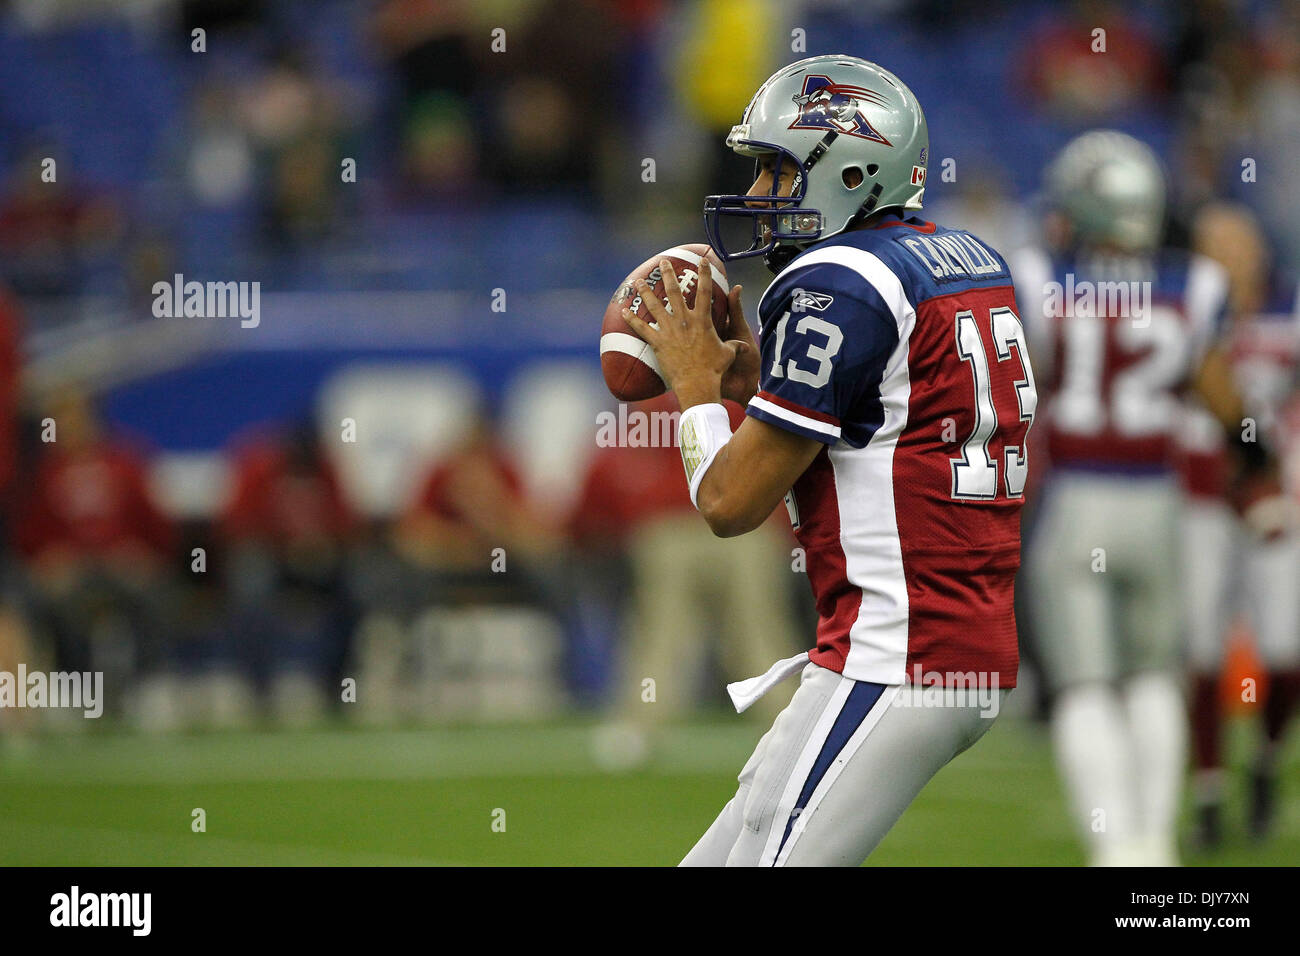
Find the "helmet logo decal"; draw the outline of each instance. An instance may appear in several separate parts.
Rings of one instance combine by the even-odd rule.
[[[829,77],[822,75],[805,76],[803,91],[791,98],[800,108],[800,113],[790,125],[788,129],[812,129],[829,130],[873,141],[888,146],[893,145],[869,123],[861,112],[861,105],[867,103],[884,107],[888,103],[882,95],[863,87],[834,83]]]

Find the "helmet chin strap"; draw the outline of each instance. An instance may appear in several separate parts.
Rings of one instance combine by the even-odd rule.
[[[839,135],[837,131],[832,130],[827,132],[814,146],[799,168],[792,187],[792,191],[798,188],[801,178],[819,162]],[[772,273],[778,272],[788,264],[803,248],[796,244],[782,244],[778,243],[768,253],[764,254],[764,262]]]
[[[883,192],[883,187],[878,181],[873,187],[869,195],[860,208],[854,219],[860,219],[870,215],[874,210],[879,198]]]
[[[799,247],[792,244],[777,244],[768,252],[764,254],[764,263],[772,274],[778,273],[803,250]]]
[[[829,131],[812,149],[802,165],[803,170],[806,174],[826,153],[830,146],[839,135],[837,131]]]

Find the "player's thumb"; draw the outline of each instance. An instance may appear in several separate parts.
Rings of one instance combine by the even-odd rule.
[[[737,285],[732,288],[728,298],[729,313],[728,334],[730,339],[753,343],[754,339],[752,331],[749,327],[744,315],[740,297],[744,286]]]

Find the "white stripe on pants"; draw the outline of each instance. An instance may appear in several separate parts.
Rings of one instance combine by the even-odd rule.
[[[985,733],[1010,691],[987,691],[984,709],[972,699],[960,705],[934,706],[934,689],[886,686],[848,738],[801,810],[795,813],[798,800],[839,716],[853,709],[848,704],[855,687],[872,688],[812,663],[805,666],[797,693],[760,742],[738,778],[740,788],[680,865],[687,866],[858,865],[867,857],[935,773]]]

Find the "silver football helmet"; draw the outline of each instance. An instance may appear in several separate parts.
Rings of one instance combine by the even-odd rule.
[[[1074,138],[1059,154],[1046,169],[1045,184],[1049,204],[1067,217],[1072,227],[1074,243],[1084,246],[1111,246],[1128,254],[1152,251],[1160,241],[1164,216],[1166,186],[1161,164],[1151,147],[1128,135],[1114,130],[1093,130]]]
[[[766,195],[711,195],[705,199],[705,224],[710,243],[724,261],[763,254],[770,268],[777,269],[809,244],[839,234],[856,219],[886,209],[918,209],[922,206],[928,157],[928,130],[922,109],[911,91],[893,74],[873,63],[847,55],[824,55],[801,60],[778,71],[761,86],[725,142],[738,154],[773,160],[772,191]],[[749,226],[747,248],[730,248],[724,224],[738,220]],[[794,169],[794,183],[789,195],[779,195],[782,169]]]

